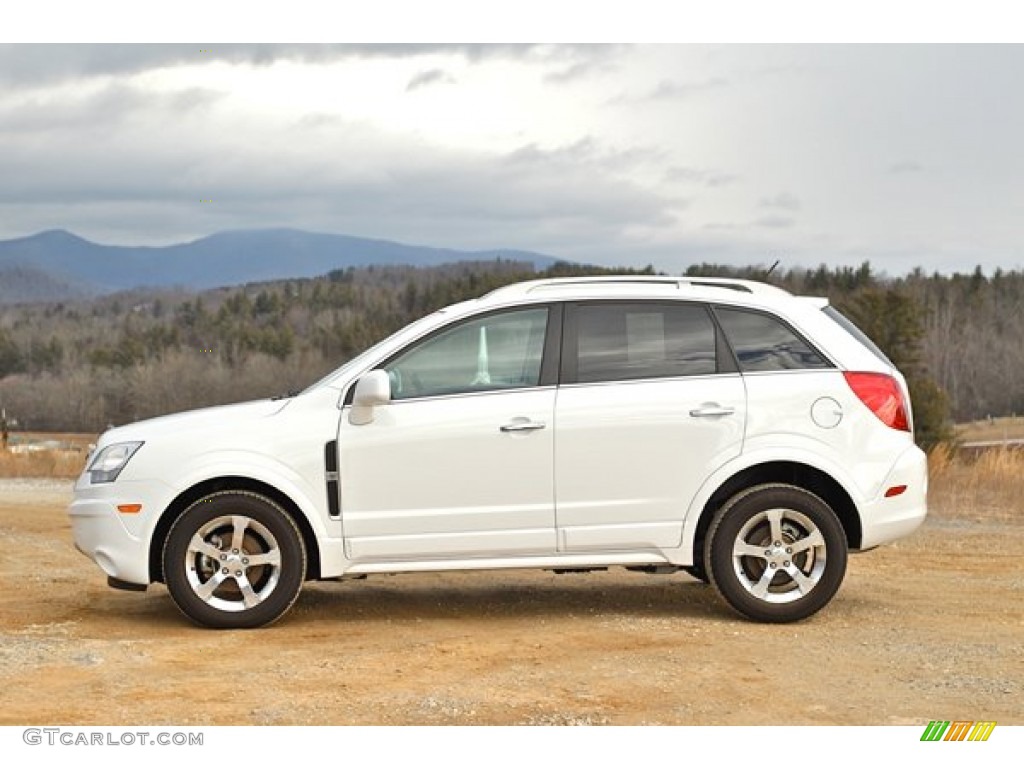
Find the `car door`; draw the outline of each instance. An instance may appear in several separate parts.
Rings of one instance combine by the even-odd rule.
[[[580,303],[567,307],[561,383],[556,406],[556,513],[560,551],[662,549],[680,546],[683,519],[691,501],[709,474],[742,451],[746,409],[744,383],[707,306],[679,301],[615,302]]]
[[[413,344],[378,366],[390,374],[391,401],[375,408],[371,423],[356,425],[343,412],[338,440],[342,519],[348,557],[358,561],[387,561],[554,553],[555,547],[553,469],[554,407],[561,309],[548,306],[531,306],[488,313],[454,323]]]

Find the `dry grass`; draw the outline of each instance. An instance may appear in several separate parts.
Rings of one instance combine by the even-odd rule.
[[[85,451],[61,450],[44,450],[25,453],[19,453],[0,451],[0,477],[9,478],[30,477],[75,478],[82,472],[87,455]]]
[[[942,443],[929,453],[929,503],[930,511],[943,516],[982,520],[1017,521],[1024,519],[1024,451],[1010,448],[989,449],[972,455],[956,452],[955,448]]]
[[[37,432],[24,432],[20,431],[11,434],[10,440],[12,445],[25,443],[54,442],[59,443],[63,449],[87,451],[98,440],[98,435],[94,433]]]
[[[98,435],[78,433],[43,433],[17,432],[10,435],[9,450],[0,449],[0,478],[40,477],[69,479],[77,477],[83,470],[90,446],[95,443]]]
[[[955,431],[957,440],[961,442],[992,441],[1024,438],[1024,417],[1001,417],[992,419],[985,419],[956,425]]]

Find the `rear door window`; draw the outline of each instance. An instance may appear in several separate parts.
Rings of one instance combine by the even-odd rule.
[[[716,338],[714,324],[706,308],[700,305],[648,302],[641,303],[616,302],[578,305],[575,310],[576,355],[569,355],[567,380],[588,383],[714,374],[716,370]]]

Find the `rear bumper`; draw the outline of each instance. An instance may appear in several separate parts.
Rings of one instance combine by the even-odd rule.
[[[896,462],[880,489],[878,496],[861,508],[862,535],[859,549],[864,550],[894,541],[910,534],[922,524],[927,514],[927,486],[928,482],[927,459],[923,451],[915,445],[907,449]],[[905,485],[905,490],[897,495],[886,497],[885,491]]]

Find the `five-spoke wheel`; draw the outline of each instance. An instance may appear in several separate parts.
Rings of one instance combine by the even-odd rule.
[[[163,552],[164,577],[173,600],[188,617],[203,625],[224,628],[245,628],[269,624],[286,612],[298,595],[305,573],[305,552],[300,533],[286,512],[267,498],[247,492],[236,491],[215,493],[196,502],[181,515],[170,530]]]
[[[842,526],[831,508],[817,496],[807,491],[789,485],[769,484],[752,488],[737,495],[718,512],[709,530],[705,558],[713,583],[731,606],[749,618],[772,622],[795,621],[809,616],[825,605],[840,587],[846,568],[847,542]]]

